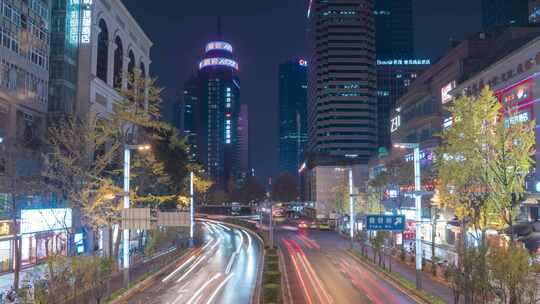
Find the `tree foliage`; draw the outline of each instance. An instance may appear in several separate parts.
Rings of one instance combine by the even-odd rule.
[[[274,201],[285,202],[289,202],[294,201],[298,199],[298,186],[296,180],[289,173],[285,172],[280,175],[272,187],[272,198]]]

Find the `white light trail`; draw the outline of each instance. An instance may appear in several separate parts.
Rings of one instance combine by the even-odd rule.
[[[185,267],[188,264],[195,259],[195,256],[192,256],[187,260],[180,266],[172,272],[166,277],[161,281],[164,283],[167,281],[179,271]]]
[[[235,273],[231,273],[221,282],[212,294],[208,301],[207,300],[207,304],[211,304],[217,295],[220,291],[225,285],[232,277],[234,274]]]
[[[202,256],[191,266],[185,274],[176,281],[176,283],[178,283],[180,282],[192,272],[206,257],[207,256]]]
[[[216,273],[216,274],[201,286],[189,300],[187,303],[188,304],[192,304],[201,294],[204,289],[212,282],[221,276],[221,273]]]

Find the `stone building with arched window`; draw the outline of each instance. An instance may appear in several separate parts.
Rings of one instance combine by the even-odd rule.
[[[151,41],[120,0],[85,0],[83,1],[69,1],[61,7],[52,7],[52,18],[59,26],[53,28],[53,34],[57,39],[53,38],[51,48],[61,51],[55,57],[59,66],[63,65],[63,72],[52,76],[51,85],[51,104],[49,108],[50,113],[63,113],[81,115],[87,113],[91,108],[99,113],[111,112],[114,101],[120,98],[117,91],[126,86],[126,80],[121,78],[124,72],[140,69],[143,75],[149,75],[151,61],[150,56]],[[52,87],[55,83],[59,87]]]

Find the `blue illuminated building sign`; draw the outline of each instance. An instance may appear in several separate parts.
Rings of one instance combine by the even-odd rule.
[[[92,8],[93,0],[72,0],[69,2],[67,16],[68,14],[68,34],[70,43],[75,44],[81,43],[82,44],[87,44],[91,42],[92,20]]]
[[[202,60],[199,65],[199,69],[202,69],[209,66],[224,66],[234,68],[235,70],[239,70],[239,66],[237,62],[231,59],[225,58],[209,58]]]
[[[227,51],[232,53],[233,51],[232,45],[226,42],[220,41],[212,41],[214,42],[209,42],[206,46],[205,51],[208,52],[214,50],[222,50]]]
[[[427,65],[431,64],[431,60],[429,59],[391,59],[389,60],[377,60],[377,65]]]

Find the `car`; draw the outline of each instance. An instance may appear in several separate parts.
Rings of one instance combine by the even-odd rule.
[[[329,230],[331,229],[329,224],[327,223],[319,223],[319,227],[317,227],[321,230]]]
[[[311,222],[309,226],[311,229],[316,229],[318,228],[318,224],[314,221],[315,222]]]
[[[298,225],[298,228],[303,228],[301,229],[305,228],[308,228],[308,226],[306,222],[305,221],[301,221]]]

